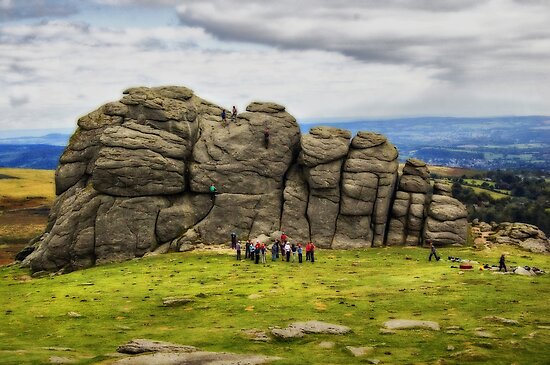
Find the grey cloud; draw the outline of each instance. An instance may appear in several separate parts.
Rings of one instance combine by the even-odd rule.
[[[12,95],[10,96],[9,97],[9,105],[15,108],[22,106],[28,103],[29,103],[30,99],[27,95],[17,96]]]
[[[504,49],[520,47],[520,43],[512,42],[513,38],[525,41],[545,39],[550,41],[550,34],[529,23],[529,19],[517,20],[516,12],[526,9],[534,11],[530,6],[525,7],[519,2],[476,0],[408,0],[300,1],[282,0],[268,6],[262,1],[188,1],[177,10],[182,24],[203,28],[207,32],[222,40],[261,44],[286,49],[313,49],[339,53],[367,63],[386,63],[438,69],[438,74],[445,79],[461,79],[467,72],[466,64],[485,59],[499,62],[497,55]],[[492,18],[495,5],[502,5],[507,23],[501,23]],[[541,5],[535,0],[528,0],[531,5]],[[391,21],[393,27],[381,23]],[[550,22],[550,11],[545,20]],[[503,29],[511,33],[502,35]],[[486,24],[485,19],[490,19],[490,25]],[[550,50],[545,54],[550,57]]]
[[[55,17],[65,17],[77,13],[79,10],[78,5],[82,1],[56,0],[11,0],[0,5],[0,22],[6,22],[14,20],[30,18]]]

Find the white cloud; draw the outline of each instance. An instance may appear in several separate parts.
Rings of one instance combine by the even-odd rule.
[[[122,90],[130,86],[174,84],[192,87],[198,95],[225,106],[237,105],[242,110],[251,100],[270,100],[284,104],[297,118],[356,117],[420,115],[471,115],[550,114],[550,32],[546,28],[550,14],[545,2],[501,0],[467,1],[418,1],[392,0],[381,2],[372,0],[339,2],[325,1],[282,1],[268,5],[262,1],[189,1],[179,8],[183,26],[107,28],[70,20],[41,22],[36,24],[4,23],[0,24],[0,129],[74,126],[78,116],[88,112],[105,102],[118,99]],[[173,6],[180,1],[125,0],[120,6],[148,6],[149,11],[154,11],[154,6]],[[107,5],[111,0],[96,0]],[[0,0],[2,5],[12,3]]]

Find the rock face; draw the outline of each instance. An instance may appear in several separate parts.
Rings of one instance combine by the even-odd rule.
[[[546,236],[544,232],[534,225],[523,223],[511,223],[505,222],[497,225],[493,228],[485,222],[478,222],[474,225],[479,228],[481,231],[490,232],[486,240],[500,244],[508,244],[515,245],[532,252],[542,253],[546,253],[550,252],[550,241]]]
[[[432,198],[428,208],[428,213],[424,228],[424,234],[425,238],[433,240],[434,245],[457,244],[464,244],[467,239],[468,230],[467,213],[466,209],[463,204],[456,199],[448,196],[448,187],[444,186],[435,186]]]
[[[222,108],[198,97],[186,87],[172,87],[134,88],[125,91],[121,100],[106,104],[78,120],[78,128],[61,158],[56,174],[56,189],[58,196],[51,210],[46,231],[25,253],[23,264],[35,271],[73,270],[103,263],[140,257],[150,252],[187,249],[199,244],[216,244],[228,241],[230,232],[237,232],[240,240],[273,236],[274,232],[283,231],[296,242],[314,241],[319,248],[347,248],[381,246],[387,244],[421,244],[423,233],[438,243],[465,242],[465,208],[449,196],[444,188],[439,189],[430,203],[429,173],[425,164],[417,160],[408,161],[399,180],[397,150],[382,134],[359,132],[352,138],[350,131],[329,127],[315,127],[303,136],[294,117],[285,111],[285,107],[274,103],[253,102],[228,125],[221,121]],[[209,188],[213,183],[219,192],[211,197]],[[268,141],[263,135],[269,129]]]
[[[428,168],[424,162],[414,159],[410,159],[406,163],[399,181],[399,186],[395,196],[395,200],[393,205],[390,224],[387,240],[387,245],[417,245],[421,243],[423,225],[426,215],[426,208],[429,201],[429,194],[431,191]]]

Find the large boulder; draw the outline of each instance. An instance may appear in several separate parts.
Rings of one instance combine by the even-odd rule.
[[[431,188],[428,168],[424,162],[416,159],[408,159],[403,169],[403,173],[400,178],[398,188],[393,205],[387,239],[387,245],[418,245],[422,243],[422,232],[424,221],[426,214],[426,207],[429,200],[428,194],[430,193]]]
[[[465,206],[456,199],[445,195],[434,194],[430,203],[424,229],[424,239],[430,239],[435,245],[458,244],[462,245],[466,243],[468,230],[467,213]]]
[[[338,248],[381,246],[384,242],[388,217],[397,179],[398,159],[398,152],[394,145],[389,142],[385,136],[376,133],[359,131],[353,139],[348,155],[343,167],[342,182],[342,198],[333,247]]]

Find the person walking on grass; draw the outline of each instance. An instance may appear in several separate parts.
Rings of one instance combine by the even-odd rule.
[[[431,252],[430,251],[429,260],[430,262],[433,255],[438,262],[440,260],[440,258],[437,254],[437,253],[436,249],[431,240],[428,240],[425,242],[429,243]]]
[[[236,252],[236,257],[237,261],[240,261],[241,259],[241,241],[238,241],[235,246]]]
[[[314,263],[315,260],[314,255],[315,248],[316,248],[314,244],[312,243],[314,242],[309,242],[310,246],[310,259],[311,263]]]
[[[298,245],[297,250],[299,263],[302,263],[302,247],[301,243],[298,243]]]
[[[503,268],[505,272],[507,272],[507,268],[505,264],[505,256],[506,255],[502,254],[499,261],[499,273]]]
[[[308,242],[305,247],[306,253],[306,261],[310,261],[311,257],[311,242]]]

